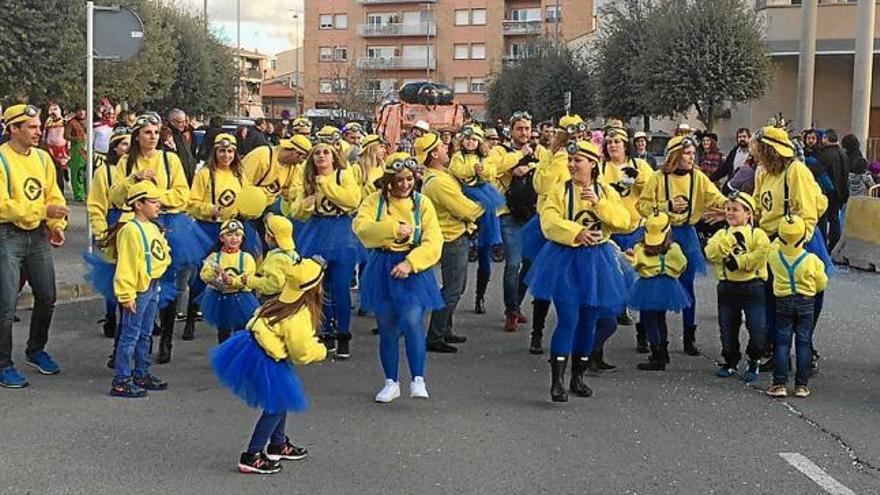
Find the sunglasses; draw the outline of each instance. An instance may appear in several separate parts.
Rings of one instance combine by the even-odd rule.
[[[410,158],[405,159],[399,159],[392,162],[386,167],[395,173],[398,173],[405,169],[416,171],[418,168],[418,164],[415,159]]]
[[[529,112],[525,111],[517,111],[512,114],[509,120],[510,123],[512,124],[517,121],[522,120],[527,120],[532,121],[532,116]]]

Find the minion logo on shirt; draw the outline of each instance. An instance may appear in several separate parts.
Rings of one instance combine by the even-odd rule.
[[[405,246],[409,244],[410,244],[411,239],[411,235],[408,235],[394,240],[394,245],[399,246]],[[398,223],[402,225],[406,223],[402,221],[398,221]]]
[[[223,270],[224,274],[228,277],[232,278],[237,277],[241,275],[241,271],[236,267],[224,267]]]
[[[167,254],[164,246],[162,242],[158,239],[153,239],[150,245],[150,252],[153,257],[161,261],[166,259]]]
[[[28,177],[23,184],[23,191],[26,198],[31,201],[34,201],[42,195],[43,189],[41,182],[37,178],[33,177]]]
[[[771,211],[773,203],[772,195],[771,191],[767,190],[762,193],[760,198],[761,204],[765,211]]]
[[[318,203],[316,211],[321,214],[334,215],[338,215],[344,213],[340,208],[327,197],[323,197]]]
[[[225,189],[227,190],[222,191],[217,200],[219,205],[225,208],[227,208],[233,205],[236,199],[236,193],[229,189]]]
[[[736,256],[749,252],[747,246],[745,237],[742,232],[735,232],[732,234],[735,240],[735,244],[732,250],[732,254]]]
[[[591,231],[602,231],[602,223],[601,221],[592,210],[581,210],[575,215],[574,220],[575,222],[580,224]]]

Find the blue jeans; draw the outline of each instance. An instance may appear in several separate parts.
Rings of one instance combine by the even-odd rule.
[[[596,338],[596,328],[600,313],[598,308],[567,301],[553,300],[557,315],[557,325],[551,337],[550,344],[550,353],[556,355],[567,355],[571,354],[583,356],[589,356],[592,352]]]
[[[287,437],[285,431],[287,412],[283,412],[275,414],[270,414],[264,410],[261,416],[255,426],[253,434],[247,448],[247,453],[254,454],[263,451],[267,444],[274,445],[284,445],[287,441]]]
[[[466,286],[467,280],[469,242],[466,236],[462,236],[455,240],[444,243],[440,263],[440,267],[442,282],[441,292],[445,305],[444,309],[432,311],[427,337],[427,341],[431,343],[443,342],[444,338],[452,333],[453,315]]]
[[[114,384],[132,378],[131,362],[134,356],[134,375],[140,377],[148,375],[151,363],[150,352],[152,337],[153,324],[158,311],[159,289],[159,282],[154,280],[145,292],[138,293],[135,300],[136,304],[136,310],[135,314],[123,308],[122,313],[121,326],[115,354],[115,368]]]
[[[340,333],[349,334],[351,315],[351,282],[357,262],[339,261],[332,261],[327,264],[326,275],[324,280],[325,288],[324,319],[324,333],[331,333],[334,327]]]
[[[814,297],[795,295],[776,299],[777,334],[774,358],[775,362],[775,368],[773,379],[774,385],[786,385],[789,372],[789,355],[793,335],[795,343],[796,367],[795,386],[804,386],[808,384],[811,366],[811,350],[813,326]]]
[[[520,303],[519,289],[520,279],[519,274],[522,261],[522,242],[520,231],[522,226],[508,213],[500,217],[502,238],[504,249],[505,264],[503,278],[503,290],[505,309],[507,313],[519,311]]]
[[[34,303],[30,324],[30,332],[26,350],[27,355],[43,350],[47,342],[56,299],[55,277],[53,259],[44,228],[41,226],[31,231],[21,230],[9,223],[0,223],[0,369],[13,365],[12,356],[12,329],[20,288],[22,268],[27,270],[28,282],[33,291]]]
[[[746,353],[751,361],[757,361],[763,354],[766,343],[767,332],[765,310],[764,283],[761,279],[745,282],[720,281],[717,286],[718,318],[722,348],[722,353],[727,367],[735,368],[741,359],[739,332],[744,315],[749,337]]]
[[[424,375],[426,356],[426,341],[423,328],[423,317],[426,310],[420,306],[405,306],[391,313],[376,314],[380,340],[379,347],[380,359],[386,379],[398,381],[399,351],[399,338],[403,335],[406,347],[406,353],[410,371],[412,377]]]

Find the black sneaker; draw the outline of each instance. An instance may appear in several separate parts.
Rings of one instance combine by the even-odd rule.
[[[458,349],[455,347],[446,343],[446,342],[441,341],[439,342],[431,342],[427,343],[426,348],[427,352],[446,353],[456,353]]]
[[[156,391],[157,390],[166,390],[168,387],[168,383],[152,374],[148,374],[147,376],[141,377],[134,377],[133,381],[137,386],[142,388],[146,390]]]
[[[454,334],[448,334],[444,339],[447,344],[461,344],[467,342],[467,337],[465,336]]]
[[[110,391],[110,395],[115,397],[130,398],[141,398],[147,396],[147,390],[136,385],[131,379],[113,383]]]
[[[185,312],[181,312],[177,311],[175,317],[175,321],[178,322],[185,321],[186,319],[186,314]]]
[[[346,359],[350,357],[350,334],[345,336],[341,336],[336,339],[336,352],[337,358],[342,359]]]
[[[262,452],[253,454],[242,452],[238,466],[239,472],[249,474],[275,474],[281,471],[282,467],[279,461],[274,461],[270,459]]]
[[[328,333],[322,333],[318,338],[319,342],[324,345],[327,349],[327,353],[336,352],[337,350],[337,345],[335,335]]]
[[[295,446],[288,439],[283,445],[269,445],[266,451],[266,457],[272,461],[289,460],[301,460],[308,456],[308,452],[307,449]]]
[[[116,320],[115,315],[106,315],[104,319],[99,321],[102,325],[103,333],[105,338],[114,338],[116,333]]]

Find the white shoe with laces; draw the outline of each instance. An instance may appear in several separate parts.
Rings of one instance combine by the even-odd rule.
[[[425,383],[424,378],[420,376],[415,376],[413,380],[410,385],[410,398],[417,398],[428,399],[429,395]]]
[[[389,403],[400,396],[400,390],[399,383],[390,379],[386,379],[383,388],[378,393],[375,398],[375,402],[382,403]]]

